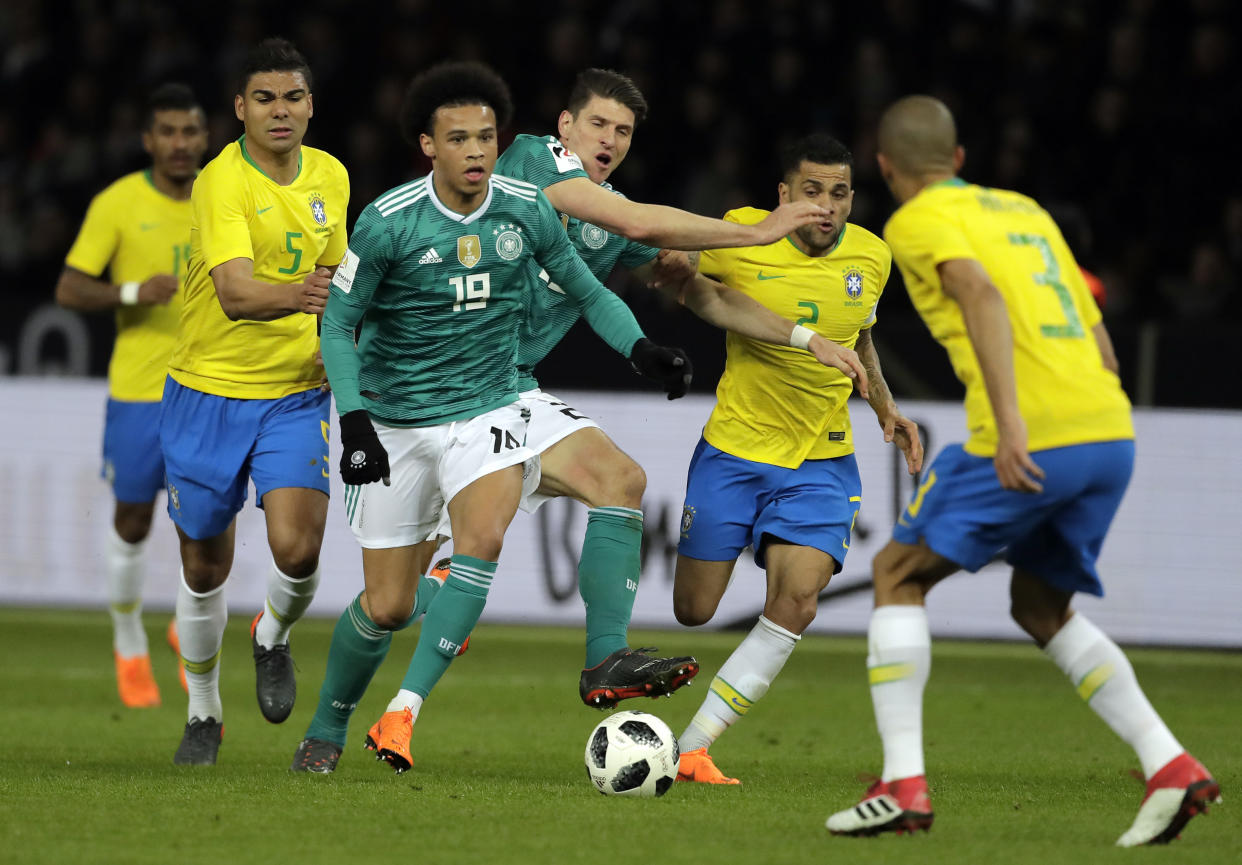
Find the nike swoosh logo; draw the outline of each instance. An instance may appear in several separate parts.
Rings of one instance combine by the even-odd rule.
[[[262,208],[256,210],[256,216],[261,215],[274,207],[275,206],[270,206]]]
[[[758,280],[763,281],[769,280],[773,279],[784,278],[785,275],[765,275],[761,269],[757,275]]]

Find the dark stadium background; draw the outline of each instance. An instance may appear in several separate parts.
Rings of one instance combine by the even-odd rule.
[[[7,315],[0,318],[0,373],[104,373],[112,331],[106,315],[84,319],[88,346],[60,335],[69,316],[48,310],[56,277],[91,195],[122,173],[145,165],[137,137],[143,96],[154,84],[177,78],[193,85],[212,119],[210,156],[241,131],[231,111],[233,69],[248,45],[269,34],[293,38],[313,66],[316,113],[307,141],[340,157],[352,174],[351,216],[383,190],[427,170],[400,141],[393,117],[410,75],[443,58],[474,58],[490,62],[509,80],[518,107],[513,131],[550,132],[577,70],[595,64],[633,75],[652,106],[615,181],[630,197],[715,215],[743,203],[772,206],[777,179],[773,156],[783,141],[810,130],[825,130],[845,140],[857,154],[854,221],[878,233],[892,205],[874,167],[874,120],[888,101],[910,92],[932,92],[955,110],[967,153],[966,179],[1031,193],[1055,213],[1081,262],[1101,277],[1107,288],[1106,319],[1118,348],[1126,387],[1138,404],[1240,407],[1234,357],[1242,332],[1242,179],[1233,129],[1242,121],[1239,51],[1241,4],[1227,0],[1056,2],[1050,0],[818,2],[576,2],[444,4],[425,0],[177,3],[7,0],[0,12],[0,276]],[[955,398],[960,394],[947,363],[910,308],[896,271],[881,304],[877,339],[893,389],[901,396]],[[688,347],[697,365],[696,389],[710,391],[724,359],[721,335],[623,278],[612,280],[654,338]],[[641,388],[624,363],[578,327],[540,370],[547,387]],[[31,337],[51,321],[44,340]]]

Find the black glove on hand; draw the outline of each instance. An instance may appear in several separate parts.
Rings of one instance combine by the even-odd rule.
[[[645,337],[639,339],[633,346],[629,359],[635,371],[645,377],[661,382],[669,400],[680,398],[686,394],[692,379],[692,366],[689,358],[683,350],[658,346]]]
[[[359,409],[343,414],[339,419],[343,451],[339,467],[343,482],[348,485],[361,485],[382,480],[385,485],[390,485],[390,470],[388,454],[379,440],[366,411]]]

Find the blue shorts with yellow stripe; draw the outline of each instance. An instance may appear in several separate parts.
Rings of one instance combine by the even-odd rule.
[[[734,561],[747,545],[754,549],[754,562],[765,568],[765,538],[822,550],[835,560],[834,573],[840,571],[848,550],[853,523],[861,503],[861,483],[854,455],[803,462],[799,467],[791,469],[739,458],[724,452],[701,439],[690,462],[678,553],[691,558],[709,561]]]
[[[973,573],[1003,551],[1009,564],[1038,576],[1048,584],[1063,591],[1104,595],[1095,566],[1105,536],[1131,478],[1135,451],[1132,439],[1077,445],[1032,452],[1031,458],[1045,473],[1042,492],[1035,495],[1002,489],[991,458],[970,455],[959,445],[949,445],[937,456],[893,530],[897,542],[916,545],[922,539],[932,550]]]
[[[315,389],[274,399],[237,399],[208,394],[182,386],[170,377],[166,381],[160,427],[160,440],[164,453],[168,490],[168,508],[171,519],[192,539],[203,540],[223,533],[245,504],[248,480],[252,480],[259,507],[266,492],[281,488],[311,488],[329,494],[328,449],[330,394]]]
[[[111,483],[116,500],[123,503],[152,503],[165,484],[165,467],[159,437],[161,402],[129,402],[109,398],[107,402],[102,452],[103,460],[101,475]]]

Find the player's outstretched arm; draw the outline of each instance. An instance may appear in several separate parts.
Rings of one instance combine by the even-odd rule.
[[[584,177],[576,177],[548,186],[544,191],[556,210],[646,245],[679,250],[695,250],[768,244],[777,241],[802,225],[825,221],[829,215],[824,209],[807,201],[781,205],[760,223],[748,225],[702,216],[668,206],[639,203],[619,196]]]
[[[56,303],[65,308],[85,312],[103,311],[126,305],[166,305],[178,291],[178,278],[171,274],[156,274],[141,283],[133,282],[115,285],[93,277],[67,265],[62,271],[55,290]]]
[[[885,441],[895,443],[905,456],[908,471],[912,476],[922,469],[923,447],[917,424],[902,414],[894,400],[882,372],[871,328],[861,329],[856,344],[856,351],[871,383],[870,394],[863,394],[873,409],[882,428]]]
[[[937,266],[945,294],[959,304],[969,338],[979,363],[998,431],[998,445],[994,461],[998,479],[1005,489],[1034,493],[1041,492],[1044,472],[1032,459],[1027,448],[1027,430],[1019,411],[1014,370],[1012,330],[1004,300],[980,263],[974,259],[952,259]]]
[[[234,258],[211,269],[210,273],[222,310],[230,320],[270,321],[297,313],[322,314],[328,298],[328,289],[334,269],[321,266],[306,275],[302,282],[291,284],[272,284],[255,279],[253,273],[253,260],[246,258]]]
[[[860,393],[867,399],[869,391],[868,375],[855,351],[848,349],[782,317],[747,295],[708,277],[688,269],[682,253],[664,250],[650,263],[634,270],[636,276],[674,298],[710,324],[745,337],[778,345],[791,345],[805,349],[823,365],[835,368],[855,381]]]

